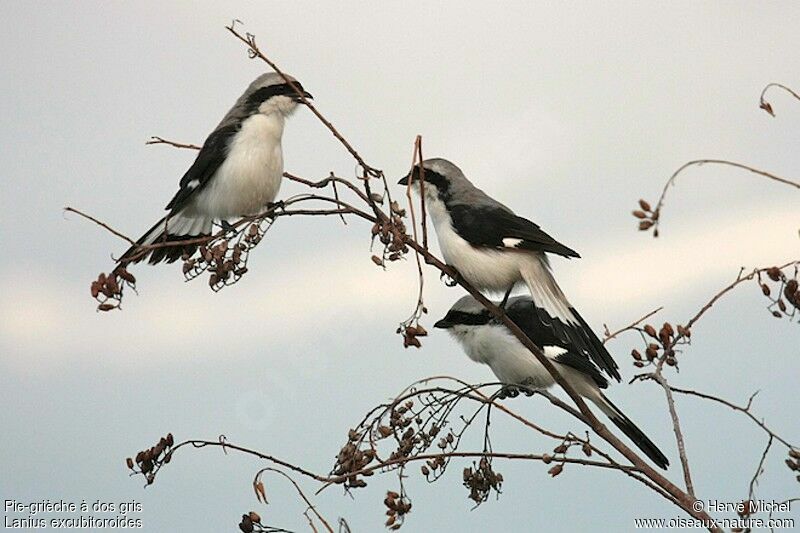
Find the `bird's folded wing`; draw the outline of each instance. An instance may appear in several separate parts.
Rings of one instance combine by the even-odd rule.
[[[560,347],[566,350],[565,354],[557,356],[565,359],[559,361],[588,375],[602,388],[608,385],[598,369],[602,370],[619,381],[620,377],[617,364],[591,329],[574,308],[570,308],[578,323],[566,323],[559,319],[551,316],[543,309],[536,306],[532,300],[526,298],[514,301],[507,307],[506,312],[511,320],[516,323],[530,339],[541,347],[550,346]]]
[[[239,122],[218,128],[212,132],[206,140],[192,165],[180,180],[180,189],[166,207],[174,213],[183,208],[191,197],[206,186],[211,178],[222,164],[225,159],[231,138],[240,128]]]
[[[520,249],[552,253],[566,257],[580,257],[578,253],[566,246],[558,242],[544,231],[536,224],[509,211],[497,206],[453,205],[450,210],[454,228],[459,235],[474,246],[482,246],[500,248]]]

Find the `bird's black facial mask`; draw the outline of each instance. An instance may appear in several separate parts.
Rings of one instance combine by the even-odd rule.
[[[287,83],[283,83],[260,88],[246,99],[245,106],[248,111],[255,110],[264,102],[275,96],[286,96],[291,98],[296,102],[303,103],[294,87]],[[299,82],[293,83],[306,99],[313,99],[312,95],[306,91]]]
[[[448,329],[458,325],[483,325],[488,324],[492,317],[489,312],[485,310],[478,314],[461,311],[450,310],[446,316],[434,324],[434,328],[444,329]]]
[[[407,186],[411,178],[413,177],[413,183],[419,183],[424,178],[426,185],[429,184],[434,185],[440,196],[446,196],[449,188],[449,182],[444,176],[431,169],[425,168],[423,173],[420,169],[419,164],[413,168],[413,170],[399,181],[397,184]]]

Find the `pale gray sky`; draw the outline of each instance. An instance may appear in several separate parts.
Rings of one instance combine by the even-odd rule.
[[[5,172],[0,184],[0,400],[0,499],[141,500],[145,531],[232,531],[241,513],[255,508],[273,524],[304,531],[301,508],[283,481],[268,479],[269,508],[259,507],[249,483],[260,463],[211,450],[182,453],[147,491],[124,470],[124,458],[171,430],[178,438],[227,438],[325,472],[350,427],[370,408],[425,375],[450,374],[475,383],[492,379],[488,369],[471,363],[446,336],[434,332],[420,351],[404,351],[393,330],[413,306],[415,275],[411,261],[382,272],[369,262],[368,228],[327,219],[280,219],[251,261],[251,272],[239,285],[214,295],[202,281],[184,284],[178,266],[136,269],[141,295],[128,294],[122,313],[96,314],[87,285],[124,243],[60,209],[68,204],[86,210],[134,236],[158,218],[194,153],[143,144],[151,134],[199,144],[253,77],[265,70],[222,27],[237,17],[257,36],[263,49],[314,94],[318,106],[371,162],[397,178],[408,170],[414,135],[423,134],[425,155],[450,158],[484,189],[583,254],[579,261],[553,260],[562,287],[594,327],[622,325],[662,304],[661,320],[683,321],[744,266],[762,266],[798,257],[798,193],[731,169],[708,167],[688,171],[671,192],[658,241],[637,232],[630,213],[639,197],[655,200],[665,179],[683,162],[700,157],[729,158],[796,179],[800,173],[796,144],[800,105],[777,92],[771,95],[777,118],[757,109],[758,93],[771,80],[800,88],[800,7],[796,3],[694,2],[461,3],[143,2],[129,3],[6,2],[3,16],[0,144]],[[680,511],[622,475],[572,468],[552,481],[541,464],[497,463],[506,480],[503,495],[472,511],[457,465],[435,485],[408,480],[414,507],[404,530],[630,530],[633,517],[674,517]],[[756,287],[744,287],[723,301],[698,327],[674,383],[742,401],[758,388],[757,413],[796,442],[798,326],[769,317]],[[701,497],[735,501],[744,496],[766,438],[742,420],[718,408],[680,399],[688,447]],[[285,134],[286,169],[310,178],[353,173],[353,162],[315,118],[301,108]],[[609,393],[677,464],[677,454],[662,399],[652,386],[620,384]],[[395,480],[378,476],[352,500],[333,487],[316,499],[323,514],[346,517],[355,531],[381,530],[383,496]],[[796,495],[797,485],[777,453],[769,459],[757,495],[769,500]],[[495,423],[495,450],[542,452],[553,446],[499,419]],[[541,402],[516,400],[512,407],[554,429],[579,429]],[[461,294],[438,283],[432,271],[426,296],[433,320]],[[638,340],[630,336],[611,345],[626,378],[634,373],[627,354]],[[286,183],[283,196],[300,190]]]

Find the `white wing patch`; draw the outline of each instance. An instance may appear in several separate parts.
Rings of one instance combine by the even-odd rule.
[[[551,345],[549,346],[545,346],[542,348],[544,355],[550,358],[554,358],[567,352],[568,350],[562,347],[558,346]]]
[[[200,182],[198,179],[194,179],[187,183],[187,187],[193,190],[199,186]]]
[[[502,242],[505,247],[514,248],[516,247],[524,241],[522,239],[512,238],[503,238]]]

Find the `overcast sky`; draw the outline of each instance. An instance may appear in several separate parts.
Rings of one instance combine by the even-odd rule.
[[[800,256],[798,192],[733,169],[706,166],[685,172],[669,195],[659,240],[637,232],[631,212],[640,196],[654,201],[667,177],[681,164],[695,158],[731,158],[796,180],[800,175],[797,141],[800,104],[777,92],[770,94],[777,118],[758,110],[758,94],[771,80],[800,88],[800,6],[793,2],[574,2],[327,3],[283,2],[30,2],[5,2],[0,34],[2,55],[0,147],[4,168],[0,186],[0,500],[140,501],[146,531],[233,531],[241,513],[255,508],[273,525],[305,531],[302,508],[283,480],[268,478],[269,508],[256,502],[249,482],[261,463],[214,449],[182,452],[148,489],[127,475],[123,460],[170,430],[178,438],[227,438],[326,473],[347,432],[369,409],[423,376],[447,374],[475,383],[493,379],[488,368],[471,363],[441,331],[432,333],[421,350],[403,350],[395,329],[415,301],[415,267],[408,261],[383,272],[370,262],[368,227],[357,221],[344,228],[336,219],[280,219],[250,261],[250,272],[240,284],[214,295],[202,280],[184,284],[179,265],[135,268],[140,295],[128,294],[122,312],[97,314],[88,283],[125,249],[124,242],[61,209],[69,205],[85,210],[136,237],[159,216],[195,153],[143,143],[151,135],[200,144],[251,80],[266,69],[223,29],[234,17],[242,20],[266,53],[314,94],[316,103],[370,162],[395,180],[407,172],[415,134],[423,134],[425,155],[454,160],[477,185],[582,254],[580,261],[553,260],[554,271],[569,298],[596,330],[618,327],[663,304],[659,321],[685,322],[717,289],[733,280],[740,266],[767,266]],[[542,464],[496,463],[505,480],[503,496],[472,511],[457,465],[434,486],[413,477],[407,481],[414,507],[404,531],[632,530],[632,517],[680,517],[679,510],[624,475],[574,468],[551,480]],[[772,319],[756,286],[748,285],[727,297],[698,325],[674,382],[742,402],[758,389],[755,411],[791,441],[797,442],[798,325]],[[719,407],[679,398],[699,497],[733,502],[743,498],[766,440],[752,425]],[[311,178],[354,174],[354,162],[312,115],[301,108],[288,124],[284,139],[286,170]],[[677,452],[663,399],[652,385],[622,382],[608,393],[669,456],[671,480],[680,483]],[[397,486],[392,476],[376,476],[353,500],[332,487],[315,499],[323,514],[347,519],[354,532],[381,530],[384,492]],[[495,451],[546,452],[554,446],[500,418],[493,423]],[[756,495],[779,500],[798,494],[781,450],[770,457]],[[542,401],[517,399],[510,406],[556,431],[582,430]],[[432,325],[461,294],[429,272],[426,294]],[[628,354],[639,342],[631,335],[609,345],[628,379],[634,372]],[[282,196],[302,190],[285,183]]]

